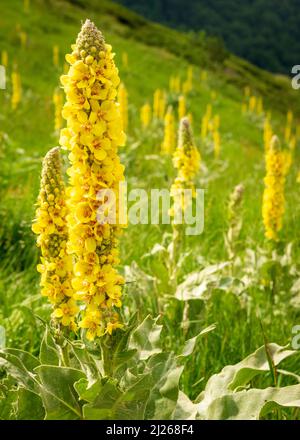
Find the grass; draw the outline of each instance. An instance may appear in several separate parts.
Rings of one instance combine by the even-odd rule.
[[[31,1],[30,14],[23,12],[19,1],[13,0],[5,5],[5,12],[0,19],[0,50],[5,49],[9,52],[8,89],[0,92],[0,112],[1,130],[5,135],[0,143],[1,170],[0,175],[0,324],[6,328],[8,346],[28,349],[36,353],[43,327],[42,320],[48,320],[50,309],[38,292],[38,276],[35,269],[38,253],[30,226],[34,213],[34,203],[37,198],[42,156],[52,147],[58,144],[58,135],[53,132],[53,111],[52,96],[63,68],[63,54],[68,53],[80,27],[80,22],[88,17],[94,20],[116,52],[116,62],[120,69],[120,75],[128,90],[130,107],[130,122],[127,145],[121,153],[129,186],[147,189],[169,187],[174,176],[171,160],[159,155],[163,132],[162,123],[153,124],[145,133],[140,130],[139,107],[147,101],[152,102],[153,91],[158,87],[167,89],[170,75],[179,73],[184,79],[190,60],[194,65],[195,86],[188,99],[188,110],[193,114],[195,139],[200,148],[203,164],[198,186],[205,189],[205,226],[203,234],[189,239],[188,244],[193,256],[184,267],[185,274],[209,264],[227,260],[224,238],[227,226],[226,207],[229,195],[236,184],[243,182],[245,186],[243,225],[240,242],[241,267],[236,270],[237,277],[248,277],[253,281],[242,295],[233,289],[214,289],[208,301],[190,301],[190,326],[187,336],[180,326],[183,314],[183,304],[173,299],[157,304],[162,292],[154,288],[151,280],[142,274],[140,282],[128,284],[125,302],[132,314],[136,308],[140,315],[161,313],[163,317],[165,345],[176,349],[185,339],[210,324],[216,323],[216,330],[200,341],[195,354],[183,376],[184,391],[192,398],[197,396],[210,376],[225,365],[235,363],[263,344],[263,336],[259,321],[260,315],[268,339],[284,345],[291,341],[291,328],[300,321],[299,310],[290,306],[291,288],[299,273],[299,241],[297,235],[300,219],[299,191],[296,181],[299,147],[296,151],[293,167],[286,182],[286,209],[280,247],[293,242],[292,261],[280,267],[278,294],[274,305],[270,300],[268,291],[261,282],[264,272],[264,266],[245,260],[245,249],[253,249],[257,257],[262,258],[258,249],[266,247],[261,216],[261,205],[264,171],[264,156],[262,136],[262,119],[248,119],[240,113],[244,85],[248,84],[262,95],[272,114],[278,134],[282,137],[287,109],[292,108],[298,116],[300,110],[297,92],[293,92],[288,82],[252,66],[248,63],[230,55],[216,63],[205,46],[193,48],[191,37],[151,24],[111,2],[81,1]],[[168,227],[145,225],[130,225],[121,242],[122,270],[136,262],[142,271],[150,273],[149,265],[143,255],[151,250],[155,243],[162,243],[163,232],[171,232]],[[201,119],[213,90],[218,94],[212,108],[220,115],[222,144],[220,160],[214,160],[210,147],[200,143]],[[22,82],[23,96],[21,104],[16,111],[11,111],[10,100],[11,89],[10,78],[13,62],[18,64]],[[21,49],[15,30],[17,23],[28,33],[28,46]],[[60,46],[60,68],[56,69],[52,62],[52,48],[55,43]],[[198,79],[205,60],[209,79],[203,84]],[[122,64],[121,57],[124,51],[128,52],[129,66],[127,70]],[[289,361],[291,370],[298,373],[295,361]],[[169,96],[170,103],[174,102],[175,96]]]

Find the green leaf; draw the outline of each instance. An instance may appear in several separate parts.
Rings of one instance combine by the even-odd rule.
[[[175,293],[175,297],[179,300],[184,301],[198,299],[205,299],[207,294],[213,286],[217,286],[220,278],[220,272],[230,263],[224,262],[219,264],[209,266],[199,272],[193,272],[187,275],[183,283],[178,286]]]
[[[69,420],[82,418],[81,408],[79,403],[77,394],[74,388],[74,383],[85,377],[83,372],[72,368],[45,365],[41,365],[35,369],[41,382],[41,396],[46,413],[46,419],[51,420]]]
[[[206,419],[210,407],[216,399],[219,399],[228,394],[233,393],[239,389],[246,386],[255,376],[269,371],[269,364],[264,345],[252,354],[237,364],[224,367],[220,373],[212,376],[208,381],[204,391],[200,395],[198,399],[198,408],[199,416]],[[297,352],[288,350],[274,343],[268,344],[269,354],[272,358],[274,365],[278,365],[283,360]]]
[[[138,359],[143,360],[147,359],[154,354],[161,352],[160,344],[160,337],[162,326],[156,324],[158,318],[152,319],[149,315],[145,319],[131,334],[129,342],[129,349],[133,349],[137,350],[137,355]]]
[[[2,326],[0,326],[0,349],[4,349],[6,344],[6,332],[4,327]]]
[[[47,327],[42,340],[42,342],[40,348],[40,352],[39,357],[41,364],[52,365],[56,365],[56,366],[60,365],[60,358],[59,347],[55,342],[53,337],[50,332],[48,328]]]
[[[196,419],[197,411],[197,405],[192,402],[182,391],[179,391],[177,403],[174,411],[172,419],[175,420],[194,420]]]
[[[16,420],[43,420],[45,416],[45,411],[40,396],[27,390],[23,388],[19,388],[16,392],[17,393],[16,410]]]
[[[151,378],[152,384],[146,410],[146,419],[156,419],[161,420],[165,419],[170,420],[177,404],[179,388],[179,382],[184,366],[178,367],[173,353],[161,353],[153,356],[149,359],[145,370]]]
[[[192,338],[187,340],[185,343],[181,353],[179,356],[180,357],[186,357],[192,354],[196,346],[196,344],[199,338],[214,330],[216,328],[215,324],[214,324],[207,327],[199,333],[199,334]]]
[[[279,388],[253,389],[247,391],[243,391],[223,396],[213,401],[207,412],[206,418],[214,420],[256,420],[265,416],[278,406],[285,407],[300,407],[300,384]]]
[[[37,390],[37,383],[35,377],[33,373],[33,369],[39,365],[39,360],[30,354],[24,351],[15,349],[8,348],[0,351],[0,364],[6,371],[10,375],[27,389],[34,392]]]
[[[123,391],[117,387],[116,383],[111,380],[108,381],[102,386],[97,385],[97,394],[95,400],[91,403],[84,405],[83,410],[84,418],[90,420],[143,420],[146,406],[151,387],[151,377],[147,375],[138,377],[134,384],[130,387]],[[87,395],[90,399],[91,394]]]

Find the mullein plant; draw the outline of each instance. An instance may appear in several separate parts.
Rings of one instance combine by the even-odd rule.
[[[1,53],[1,65],[5,67],[6,69],[8,66],[8,54],[6,50],[3,50]]]
[[[122,120],[123,126],[123,130],[126,131],[128,126],[128,93],[126,88],[124,84],[122,83],[121,83],[118,89],[118,101]]]
[[[22,94],[21,79],[20,74],[16,66],[13,71],[11,76],[12,88],[11,103],[13,111],[14,110],[16,110],[21,101]]]
[[[186,116],[186,110],[187,112],[186,105],[186,100],[184,95],[180,95],[178,99],[178,119],[180,120]]]
[[[62,112],[63,104],[63,99],[62,94],[59,89],[55,89],[53,96],[54,114],[54,131],[58,131],[62,128],[63,124]]]
[[[150,124],[151,120],[151,107],[149,103],[145,103],[141,108],[140,113],[140,118],[142,126],[145,130]]]
[[[58,68],[59,66],[59,47],[58,45],[54,45],[53,48],[53,63],[54,67]]]
[[[160,107],[161,95],[162,93],[160,89],[156,89],[153,96],[153,117],[157,119],[160,117]]]
[[[285,198],[284,191],[287,167],[286,166],[286,157],[281,147],[279,140],[277,136],[273,136],[271,140],[269,149],[266,152],[266,175],[264,179],[265,188],[263,196],[262,213],[265,230],[265,237],[273,242],[278,241],[278,235],[282,227],[282,221],[284,212]]]
[[[69,231],[68,251],[74,258],[74,276],[72,280],[72,286],[75,292],[75,297],[82,305],[80,327],[85,330],[86,337],[90,340],[112,333],[114,329],[122,327],[118,311],[122,304],[121,299],[124,280],[115,267],[119,264],[118,239],[123,226],[119,221],[118,203],[119,183],[124,180],[124,166],[119,162],[118,147],[124,145],[125,141],[119,105],[116,100],[118,88],[120,81],[111,46],[105,43],[103,36],[91,21],[87,20],[83,25],[76,42],[72,47],[72,53],[65,57],[70,66],[68,74],[60,77],[66,96],[63,115],[67,122],[67,127],[61,131],[60,144],[70,151],[69,158],[71,165],[69,169],[68,205],[70,212],[67,218]],[[113,207],[117,210],[115,221],[109,222],[104,220],[99,210],[105,199],[99,200],[99,192],[104,189],[110,190],[116,195],[116,202]]]
[[[242,226],[242,206],[244,191],[244,187],[241,183],[235,187],[233,191],[230,195],[228,205],[228,230],[225,236],[225,243],[229,258],[233,262],[236,255],[238,240]]]
[[[182,249],[185,233],[183,224],[177,224],[176,219],[178,212],[181,213],[179,217],[184,218],[184,213],[190,200],[184,197],[184,190],[191,190],[193,198],[195,195],[195,179],[198,172],[199,172],[201,159],[200,154],[194,142],[191,126],[188,118],[186,117],[181,119],[180,123],[178,139],[178,145],[173,155],[173,163],[174,167],[177,171],[177,175],[171,187],[171,195],[173,202],[171,210],[173,236],[170,259],[169,270],[170,283],[175,288],[177,284],[177,272],[178,260]]]
[[[174,151],[175,145],[175,120],[172,107],[170,106],[169,106],[164,119],[164,138],[162,143],[161,148],[162,153],[166,154],[170,154]]]
[[[72,274],[72,258],[67,253],[68,230],[66,221],[67,211],[65,192],[65,186],[63,182],[59,146],[48,152],[43,161],[40,192],[38,197],[36,215],[32,228],[33,232],[37,235],[37,244],[41,251],[41,261],[37,268],[41,275],[41,294],[48,298],[53,308],[52,318],[55,326],[75,331],[77,327],[75,320],[79,309],[74,298],[73,291],[71,284]]]

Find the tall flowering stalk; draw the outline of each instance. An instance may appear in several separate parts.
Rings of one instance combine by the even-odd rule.
[[[149,125],[151,121],[151,107],[149,103],[145,103],[141,108],[140,113],[140,118],[143,128],[147,128]]]
[[[128,126],[128,95],[127,90],[124,84],[122,83],[121,83],[118,90],[118,102],[120,107],[120,111],[123,124],[123,130],[126,131]]]
[[[156,89],[154,93],[153,100],[153,115],[155,118],[159,118],[160,116],[160,109],[161,95],[162,93],[160,89]]]
[[[291,136],[292,131],[293,115],[292,111],[290,109],[287,114],[287,116],[285,130],[284,138],[286,143],[289,144]]]
[[[175,120],[172,107],[170,105],[167,112],[165,116],[164,125],[164,137],[163,142],[161,148],[163,153],[170,154],[173,152],[175,145]]]
[[[6,50],[3,50],[1,53],[1,63],[6,69],[8,66],[8,54]]]
[[[166,95],[165,91],[161,91],[159,103],[158,115],[159,119],[163,120],[165,115],[166,105],[167,102]]]
[[[264,121],[264,131],[263,135],[264,141],[264,148],[266,152],[269,149],[273,135],[272,126],[270,120],[271,119],[267,116]]]
[[[63,103],[63,99],[62,95],[59,90],[55,89],[53,96],[54,112],[54,129],[55,131],[59,131],[62,127],[63,123],[62,114]]]
[[[242,218],[241,211],[243,199],[244,191],[244,187],[241,183],[235,187],[233,191],[230,195],[228,205],[228,229],[227,233],[225,237],[225,242],[229,257],[230,260],[233,260],[236,253],[237,240],[238,240],[242,225]]]
[[[262,213],[265,230],[265,234],[266,238],[276,241],[278,238],[278,234],[282,227],[282,220],[284,212],[285,198],[284,194],[285,178],[286,174],[285,155],[281,148],[277,136],[273,136],[269,148],[266,152],[266,175],[264,179],[265,187],[263,198]]]
[[[55,67],[59,67],[59,47],[58,45],[54,45],[53,48],[53,64]]]
[[[73,290],[71,285],[72,265],[71,257],[67,255],[67,242],[68,234],[66,220],[67,210],[65,198],[65,188],[62,176],[59,147],[56,147],[49,151],[45,157],[43,163],[40,191],[37,204],[36,217],[32,226],[32,230],[37,236],[37,244],[41,250],[41,264],[38,265],[38,270],[41,274],[41,291],[42,295],[47,297],[53,307],[52,319],[58,324],[76,331],[75,318],[78,312],[78,308],[73,297]]]
[[[117,310],[121,307],[122,288],[124,281],[115,268],[119,264],[118,251],[118,238],[121,228],[117,225],[119,216],[118,210],[115,224],[104,222],[98,211],[105,200],[99,201],[99,192],[104,189],[112,191],[116,196],[117,202],[114,208],[118,208],[119,183],[124,180],[124,166],[119,162],[118,147],[124,145],[125,141],[119,105],[116,101],[118,86],[120,82],[111,46],[106,44],[101,33],[91,21],[87,20],[82,27],[76,42],[72,47],[73,52],[65,57],[71,66],[68,74],[61,77],[67,99],[62,115],[67,121],[67,127],[61,131],[61,145],[70,150],[69,158],[72,166],[68,170],[70,187],[68,191],[70,213],[68,217],[69,231],[68,251],[74,256],[74,276],[72,283],[76,298],[83,302],[82,318],[78,326],[86,330],[86,337],[91,340],[107,333],[111,334],[113,330],[122,326]]]
[[[12,109],[15,110],[18,106],[21,100],[22,93],[21,82],[21,78],[19,73],[16,68],[15,68],[12,73],[11,79],[12,83],[12,92],[11,101]]]
[[[126,52],[122,52],[122,64],[124,69],[127,70],[128,70],[129,64],[128,57],[128,53]]]
[[[180,120],[186,116],[186,102],[185,97],[184,95],[180,95],[178,99],[178,116],[179,120]]]
[[[200,168],[200,155],[197,148],[194,143],[192,132],[189,120],[186,116],[180,122],[178,144],[173,156],[173,163],[174,167],[177,171],[177,175],[171,187],[171,196],[173,200],[173,205],[171,210],[171,214],[173,218],[172,224],[173,232],[173,236],[172,251],[170,257],[169,275],[171,284],[176,287],[177,279],[177,265],[182,245],[183,237],[182,224],[176,224],[175,220],[178,210],[183,214],[190,200],[186,200],[183,190],[192,190],[193,196],[195,192],[194,180]]]

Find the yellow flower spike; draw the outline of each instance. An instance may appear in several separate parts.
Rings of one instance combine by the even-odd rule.
[[[151,121],[151,106],[148,104],[150,103],[147,103],[143,105],[141,109],[140,114],[141,123],[143,128],[147,128],[149,125]]]
[[[160,107],[161,95],[162,93],[160,89],[156,89],[154,93],[153,102],[153,115],[155,118],[159,118],[160,114]]]
[[[61,93],[57,88],[54,92],[53,96],[54,112],[54,129],[55,131],[59,131],[62,127],[63,123],[62,113],[63,103],[63,98]]]
[[[128,56],[127,52],[123,52],[122,55],[122,63],[125,70],[128,70],[129,63],[128,60]]]
[[[164,121],[164,137],[163,142],[161,147],[162,153],[168,154],[172,153],[175,147],[175,120],[172,107],[170,106],[169,105]]]
[[[285,198],[284,194],[285,180],[287,170],[287,166],[285,162],[286,158],[285,155],[280,146],[279,140],[277,136],[273,136],[269,148],[266,152],[266,175],[264,179],[265,187],[263,196],[262,213],[265,230],[265,234],[266,238],[276,241],[278,238],[278,234],[282,227],[282,220],[284,212]]]
[[[54,45],[53,48],[53,64],[55,67],[59,67],[59,47],[58,45]]]
[[[219,158],[220,154],[221,144],[221,140],[219,131],[216,129],[214,129],[213,134],[213,139],[214,151],[214,155],[216,159]]]
[[[67,128],[62,130],[60,140],[61,144],[70,151],[69,157],[71,165],[68,171],[69,178],[68,201],[70,212],[68,218],[69,234],[67,248],[74,260],[72,286],[75,292],[75,298],[82,301],[82,311],[79,326],[85,330],[87,339],[92,340],[112,331],[111,323],[116,328],[121,325],[116,311],[121,305],[121,286],[125,283],[115,268],[119,264],[118,251],[118,236],[122,230],[118,222],[118,203],[111,202],[109,206],[116,208],[116,224],[102,223],[103,217],[98,211],[104,200],[98,198],[99,191],[105,188],[112,190],[117,196],[120,182],[124,180],[124,166],[120,163],[118,148],[125,143],[125,136],[122,127],[120,92],[119,93],[119,104],[116,100],[118,87],[120,82],[111,47],[106,44],[101,33],[91,21],[87,20],[84,24],[70,55],[65,58],[70,65],[69,73],[63,76],[61,80],[66,96],[66,102],[62,116],[67,120]],[[110,298],[113,291],[115,298]]]
[[[1,53],[1,63],[6,69],[8,66],[8,54],[6,50],[3,50]]]
[[[287,114],[287,118],[286,122],[284,138],[286,143],[288,144],[290,141],[292,131],[293,115],[292,111],[290,109]]]
[[[171,195],[173,189],[183,188],[187,188],[194,189],[194,180],[200,168],[200,163],[201,159],[200,154],[197,148],[194,143],[193,138],[192,132],[190,124],[189,119],[185,117],[180,121],[179,136],[178,145],[174,153],[173,158],[173,164],[177,172],[177,177],[174,183],[171,188]]]
[[[263,136],[264,140],[264,146],[266,152],[269,148],[271,143],[272,135],[273,137],[272,126],[270,120],[271,119],[267,116],[264,121],[264,132]]]
[[[15,68],[11,75],[12,87],[11,105],[13,110],[16,110],[18,106],[21,101],[22,93],[21,82],[21,78],[19,73],[16,68]]]
[[[122,119],[123,125],[123,130],[126,131],[128,126],[128,94],[125,85],[121,83],[118,90],[118,100],[120,107],[120,111]]]
[[[52,316],[57,323],[74,330],[76,326],[75,323],[75,318],[78,312],[78,307],[72,298],[73,292],[71,284],[72,264],[71,258],[67,253],[66,246],[68,233],[66,221],[67,210],[65,198],[65,188],[61,172],[60,149],[57,147],[49,151],[45,157],[43,163],[40,191],[37,204],[36,217],[32,226],[33,232],[38,235],[37,239],[37,243],[41,250],[41,263],[37,267],[38,272],[42,274],[41,281],[42,295],[47,297],[52,304],[54,309]]]
[[[185,97],[184,95],[180,95],[178,101],[178,116],[179,120],[180,120],[186,116],[186,102]]]
[[[159,103],[158,114],[159,119],[163,120],[165,115],[166,103],[167,99],[166,98],[166,94],[163,90],[163,92],[161,92]]]

